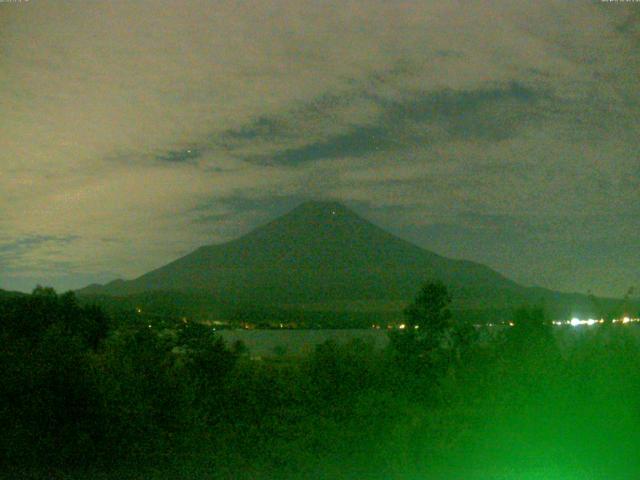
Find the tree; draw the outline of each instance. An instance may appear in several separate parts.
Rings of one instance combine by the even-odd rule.
[[[431,337],[434,341],[440,339],[452,325],[452,316],[449,306],[452,300],[447,288],[441,281],[432,281],[423,285],[413,302],[405,309],[404,313],[406,320],[406,328],[412,330],[419,329],[422,337]]]
[[[215,334],[210,327],[196,323],[184,323],[179,327],[177,343],[179,348],[182,352],[181,359],[186,382],[190,389],[193,404],[207,422],[212,423],[221,419],[221,410],[224,394],[224,387],[228,377],[234,368],[239,357],[238,351],[233,351],[228,348],[223,338]]]
[[[7,432],[0,444],[0,463],[58,465],[80,462],[91,458],[96,421],[97,392],[94,387],[91,349],[95,349],[106,334],[103,330],[89,329],[96,325],[96,319],[106,322],[106,316],[98,310],[88,312],[79,305],[73,293],[57,295],[55,290],[38,286],[31,295],[13,297],[0,302],[0,336],[3,346],[0,356],[0,372],[3,372],[0,399],[0,423]]]
[[[446,286],[441,281],[430,281],[423,285],[412,303],[408,305],[404,312],[406,320],[404,329],[398,332],[393,332],[390,336],[391,343],[404,367],[410,370],[419,371],[427,367],[432,367],[443,355],[447,342],[451,344],[453,325],[451,312],[449,308],[451,297]]]

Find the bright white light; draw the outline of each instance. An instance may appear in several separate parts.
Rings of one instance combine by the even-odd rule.
[[[399,327],[399,329],[405,329],[406,325],[405,327],[405,324],[400,324]]]
[[[586,324],[590,326],[595,325],[596,321],[595,319],[588,319],[586,323]]]
[[[574,326],[579,326],[581,324],[581,320],[577,318],[572,318],[570,322],[571,325]]]
[[[631,321],[629,317],[625,317],[622,319],[622,323],[625,324],[629,323]]]

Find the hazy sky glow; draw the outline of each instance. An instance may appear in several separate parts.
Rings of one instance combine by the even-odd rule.
[[[200,1],[178,2],[144,1],[56,2],[33,0],[0,4],[0,288],[29,290],[38,282],[66,290],[119,277],[132,278],[205,244],[228,240],[309,197],[340,200],[379,225],[438,253],[483,262],[517,281],[558,289],[621,296],[630,285],[640,283],[640,4],[600,2],[449,1],[445,2],[287,0],[262,2]]]

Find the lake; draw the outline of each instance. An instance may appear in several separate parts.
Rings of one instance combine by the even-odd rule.
[[[235,330],[220,330],[219,335],[230,344],[238,340],[242,341],[247,347],[251,356],[265,357],[279,355],[302,355],[312,352],[317,344],[321,344],[328,340],[343,344],[355,339],[360,339],[371,344],[376,348],[382,348],[387,345],[388,341],[387,331],[371,329],[299,330],[282,329],[268,330],[250,330],[239,329]]]
[[[371,344],[377,349],[383,348],[389,343],[387,330],[365,329],[355,329],[293,330],[289,329],[255,330],[235,329],[237,330],[218,330],[219,335],[230,344],[239,340],[243,342],[249,350],[251,357],[266,357],[282,355],[291,356],[304,355],[313,351],[317,345],[329,340],[343,344],[355,339],[360,339]],[[554,331],[561,350],[565,350],[578,342],[599,331],[604,327],[596,325],[573,327],[567,326],[555,327]],[[616,329],[621,328],[629,332],[640,342],[640,326],[636,325],[612,327]],[[489,330],[495,332],[500,329],[496,327]]]

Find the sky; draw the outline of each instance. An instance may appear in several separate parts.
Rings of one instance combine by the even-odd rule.
[[[0,288],[29,291],[38,283],[64,290],[119,278],[131,279],[204,245],[231,240],[308,199],[338,200],[385,229],[439,254],[482,262],[520,283],[561,290],[621,297],[631,287],[640,285],[640,3],[592,1],[408,1],[366,0],[198,1],[4,1],[0,5]]]

